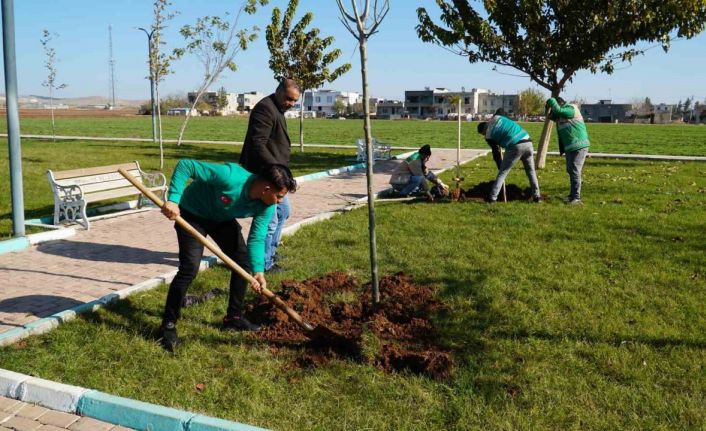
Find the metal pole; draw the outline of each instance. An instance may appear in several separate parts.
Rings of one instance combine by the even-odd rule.
[[[149,67],[149,71],[151,94],[151,107],[152,127],[152,131],[153,143],[157,144],[157,122],[155,100],[154,72],[153,58],[152,53],[152,38],[154,31],[150,32],[143,28],[137,28],[143,31],[147,35],[148,41]]]
[[[15,45],[14,11],[13,0],[2,0],[2,15],[3,37],[4,63],[6,103],[6,112],[8,132],[9,161],[12,205],[13,236],[18,237],[25,235],[25,228],[21,156],[20,133],[17,93],[17,79]]]

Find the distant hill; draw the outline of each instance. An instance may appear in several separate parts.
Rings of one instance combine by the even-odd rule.
[[[105,106],[108,102],[108,98],[104,96],[85,96],[87,97],[67,98],[54,98],[53,102],[55,107],[64,108],[82,108]],[[31,95],[19,96],[18,101],[20,108],[27,109],[35,108],[44,109],[49,107],[49,98],[45,96]],[[117,108],[127,108],[138,107],[147,101],[143,100],[116,99]],[[0,102],[5,103],[5,97],[3,93],[0,97]]]

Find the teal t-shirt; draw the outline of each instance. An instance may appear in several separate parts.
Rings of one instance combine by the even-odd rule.
[[[251,183],[257,176],[235,163],[216,164],[184,159],[177,163],[169,186],[168,199],[193,214],[208,220],[222,222],[242,218],[253,218],[248,237],[247,244],[252,272],[262,272],[264,268],[265,240],[269,223],[275,211],[276,205],[267,205],[259,199],[252,199],[248,196]],[[187,186],[189,178],[191,183]]]
[[[503,148],[507,148],[509,146],[515,145],[521,141],[530,139],[529,134],[516,122],[504,116],[496,115],[488,124],[486,135],[486,139],[493,141]]]

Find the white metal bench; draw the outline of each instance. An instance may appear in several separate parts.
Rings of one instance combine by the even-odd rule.
[[[387,144],[380,143],[373,137],[371,142],[373,153],[373,160],[389,160],[391,157],[391,146]],[[363,161],[367,160],[366,142],[365,139],[357,139],[357,161]]]
[[[142,194],[117,171],[120,167],[124,168],[137,178],[151,190],[161,194],[163,199],[166,193],[166,178],[161,172],[148,173],[141,170],[138,161],[129,163],[62,171],[47,170],[47,174],[54,196],[54,225],[58,225],[61,221],[75,222],[83,225],[86,229],[90,229],[90,223],[86,213],[87,203],[102,201],[128,196],[139,195],[137,201],[137,207],[141,208],[144,201]]]

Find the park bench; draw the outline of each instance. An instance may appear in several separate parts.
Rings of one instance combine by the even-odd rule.
[[[87,230],[90,229],[90,223],[86,213],[87,204],[129,196],[137,196],[137,208],[141,208],[144,202],[148,202],[136,188],[129,183],[117,170],[123,167],[151,190],[161,195],[163,200],[167,189],[165,176],[161,172],[148,173],[141,170],[138,161],[128,163],[62,171],[47,170],[47,174],[54,196],[54,225],[58,225],[62,221],[76,222],[84,226]]]
[[[373,160],[389,160],[391,157],[391,146],[387,144],[380,143],[373,137],[371,142],[373,153]],[[367,160],[366,142],[365,139],[357,139],[357,161],[363,161]]]

